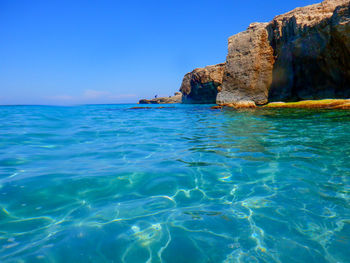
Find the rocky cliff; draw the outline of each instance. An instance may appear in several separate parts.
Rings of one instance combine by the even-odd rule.
[[[309,99],[334,98],[348,98],[350,94],[350,20],[349,12],[350,6],[350,1],[338,0],[327,0],[319,4],[294,10],[284,15],[276,17],[268,26],[270,42],[273,48],[276,59],[273,70],[273,82],[269,90],[269,101],[275,101],[281,100],[290,101]]]
[[[288,13],[275,17],[270,23],[252,23],[247,30],[229,38],[227,59],[225,63],[196,70],[185,75],[182,85],[180,89],[183,94],[183,103],[211,103],[215,101],[219,104],[234,104],[242,101],[257,104],[265,104],[269,101],[296,101],[306,99],[339,98],[350,98],[350,0],[326,0],[321,3],[296,9]]]
[[[221,88],[223,78],[225,63],[216,65],[210,66],[203,68],[198,68],[189,73],[184,76],[180,90],[183,95],[182,100],[183,104],[184,103],[211,104],[216,103],[216,97]]]
[[[217,104],[227,104],[239,101],[253,101],[257,104],[262,104],[267,103],[268,92],[267,88],[272,84],[272,75],[274,60],[273,50],[269,43],[267,27],[268,23],[255,23],[250,25],[246,31],[238,34],[229,38],[228,51],[222,86],[222,91],[217,95]]]

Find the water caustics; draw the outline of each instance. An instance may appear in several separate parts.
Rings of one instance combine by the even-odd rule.
[[[180,105],[157,109],[130,109],[133,105],[89,105],[73,107],[9,106],[0,107],[0,262],[264,262],[350,262],[350,113],[346,111],[318,111],[265,109],[234,111],[230,110],[214,111],[207,105]]]

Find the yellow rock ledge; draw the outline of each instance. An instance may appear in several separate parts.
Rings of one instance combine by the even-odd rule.
[[[262,107],[266,108],[295,108],[316,109],[350,109],[350,99],[326,99],[322,100],[308,100],[296,102],[272,102]]]

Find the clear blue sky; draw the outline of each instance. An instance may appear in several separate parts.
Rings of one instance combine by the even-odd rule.
[[[315,0],[252,0],[248,1],[236,0],[189,0],[185,1],[181,0],[131,0],[127,1],[113,0],[0,0],[0,104],[57,104],[61,105],[92,103],[111,103],[136,102],[140,98],[154,97],[155,94],[169,96],[179,89],[183,75],[194,68],[224,62],[227,51],[227,38],[247,28],[251,22],[269,22],[274,16],[289,11],[293,8],[319,2]]]

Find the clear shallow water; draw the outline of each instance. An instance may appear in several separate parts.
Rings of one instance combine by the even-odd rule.
[[[350,111],[259,110],[231,111],[213,111],[207,106],[178,105],[163,109],[129,110],[133,105],[101,105],[72,107],[16,106],[0,107],[0,262],[277,262],[350,262]]]

